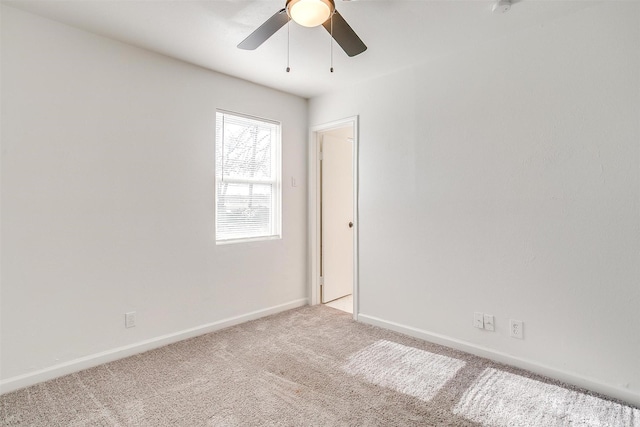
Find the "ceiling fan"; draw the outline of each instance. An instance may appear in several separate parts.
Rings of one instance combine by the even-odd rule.
[[[252,50],[257,48],[291,20],[305,27],[315,27],[321,25],[327,30],[348,56],[353,57],[365,51],[367,47],[335,8],[334,0],[286,0],[285,8],[279,10],[238,45],[239,49]]]

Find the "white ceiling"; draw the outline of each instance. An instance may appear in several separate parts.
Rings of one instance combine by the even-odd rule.
[[[14,0],[3,3],[89,31],[154,51],[214,70],[308,98],[334,90],[458,50],[466,49],[542,25],[591,5],[591,1],[523,0],[516,2],[508,13],[498,15],[491,12],[492,0],[459,0],[437,1],[432,0],[392,1],[370,0],[350,1],[336,0],[336,7],[369,48],[357,57],[350,58],[334,44],[334,73],[330,73],[330,36],[322,27],[306,28],[293,24],[290,29],[291,45],[290,54],[291,72],[287,74],[287,27],[283,28],[255,51],[240,50],[235,46],[264,21],[284,6],[285,0],[217,0],[201,1],[179,0],[170,1],[134,0],[109,1],[97,0],[51,1]]]

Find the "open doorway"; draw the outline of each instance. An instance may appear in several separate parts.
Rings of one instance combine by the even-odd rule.
[[[311,128],[310,167],[310,194],[311,268],[312,277],[311,304],[321,303],[353,314],[357,320],[358,305],[357,294],[357,121],[355,117]]]

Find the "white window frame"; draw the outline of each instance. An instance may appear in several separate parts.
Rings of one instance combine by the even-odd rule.
[[[226,116],[233,116],[258,121],[269,124],[276,125],[277,133],[272,149],[272,159],[275,176],[270,179],[242,178],[226,178],[214,170],[214,191],[215,201],[214,212],[215,222],[214,237],[217,245],[222,245],[240,243],[282,239],[282,163],[281,159],[282,141],[282,127],[281,122],[277,121],[221,109],[216,109],[216,122],[219,114]],[[271,215],[271,233],[268,235],[262,235],[250,237],[246,237],[222,239],[218,239],[218,183],[221,181],[232,184],[234,183],[251,184],[272,184]],[[218,162],[218,154],[223,155],[217,151],[217,141],[219,137],[224,138],[224,134],[219,135],[216,128],[216,140],[214,144],[214,167],[222,163],[223,159]],[[224,120],[221,131],[224,132]]]

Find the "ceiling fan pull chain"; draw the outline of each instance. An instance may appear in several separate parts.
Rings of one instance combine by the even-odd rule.
[[[333,17],[334,13],[332,13],[330,19],[330,29],[331,27],[330,36],[330,72],[332,73],[334,72],[333,65]]]
[[[291,20],[289,19],[287,23],[287,65],[286,72],[289,73],[290,71],[290,24]]]

